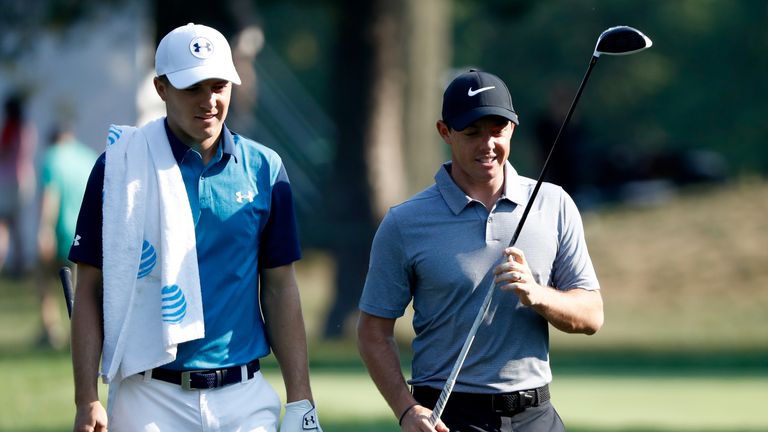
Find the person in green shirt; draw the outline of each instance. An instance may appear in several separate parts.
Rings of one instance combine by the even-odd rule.
[[[55,277],[57,269],[65,265],[72,267],[67,257],[71,245],[75,240],[75,228],[80,207],[90,171],[97,157],[96,152],[76,139],[69,125],[56,126],[51,136],[51,144],[45,153],[40,173],[42,190],[41,214],[38,235],[38,248],[39,270],[37,274],[43,332],[39,344],[59,349],[66,344],[66,335],[60,318],[59,294],[56,288]]]

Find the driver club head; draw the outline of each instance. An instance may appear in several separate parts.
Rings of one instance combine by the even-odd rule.
[[[652,46],[652,42],[648,37],[638,30],[632,27],[626,26],[616,26],[606,30],[599,36],[593,56],[598,57],[602,54],[613,55],[626,55],[636,53]]]

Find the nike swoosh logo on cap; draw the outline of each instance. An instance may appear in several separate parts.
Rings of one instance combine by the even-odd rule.
[[[482,92],[495,88],[495,86],[488,86],[490,87],[485,87],[474,90],[470,87],[467,94],[470,98]]]

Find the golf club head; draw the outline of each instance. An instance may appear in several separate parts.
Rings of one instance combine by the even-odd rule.
[[[606,30],[599,36],[593,56],[598,57],[602,54],[613,55],[626,55],[636,53],[652,46],[652,42],[648,37],[638,30],[632,27],[626,26],[616,26]]]

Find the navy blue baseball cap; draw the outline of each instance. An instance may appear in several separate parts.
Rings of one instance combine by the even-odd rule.
[[[509,91],[505,83],[498,77],[492,74],[476,70],[471,70],[456,77],[446,89],[443,96],[442,115],[443,121],[454,130],[461,131],[482,117],[493,115],[500,116],[509,120],[518,125],[519,123],[518,116],[513,107]]]

